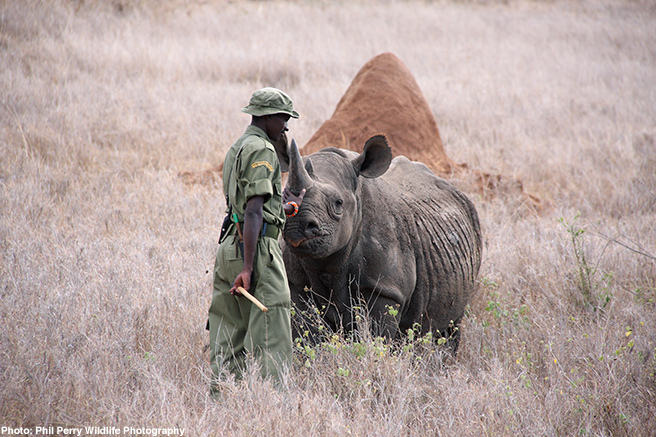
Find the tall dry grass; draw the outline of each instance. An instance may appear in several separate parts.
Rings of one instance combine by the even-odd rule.
[[[649,1],[523,2],[328,2],[3,0],[0,11],[0,426],[27,427],[54,425],[181,427],[190,435],[598,435],[656,435],[656,173],[656,10]],[[292,134],[302,145],[330,114],[357,71],[368,59],[384,51],[395,52],[414,74],[436,116],[448,155],[470,167],[517,177],[549,207],[537,215],[507,195],[488,200],[469,192],[481,215],[485,244],[480,287],[463,323],[461,348],[455,359],[417,338],[395,349],[370,337],[352,341],[339,335],[320,347],[302,349],[281,393],[253,376],[244,383],[228,383],[221,402],[208,399],[209,369],[204,326],[211,293],[211,271],[223,206],[219,184],[185,186],[177,173],[213,167],[250,120],[239,111],[254,89],[270,84],[287,90],[303,117],[290,125]]]

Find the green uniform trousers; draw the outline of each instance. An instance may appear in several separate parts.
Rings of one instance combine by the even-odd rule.
[[[277,385],[280,381],[280,376],[283,366],[290,367],[293,358],[290,312],[290,294],[280,246],[276,239],[264,236],[259,238],[254,263],[254,272],[249,292],[263,303],[269,311],[265,313],[244,296],[232,296],[229,291],[235,278],[242,271],[243,261],[237,247],[237,239],[235,235],[228,235],[220,245],[216,258],[214,270],[213,296],[209,312],[210,344],[210,363],[216,382],[220,377],[223,365],[238,379],[242,378],[245,368],[247,356],[251,355],[260,365],[261,373],[264,378],[272,377]]]

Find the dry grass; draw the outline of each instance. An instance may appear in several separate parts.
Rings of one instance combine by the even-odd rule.
[[[261,2],[3,0],[0,11],[0,426],[28,427],[54,425],[182,427],[188,435],[390,435],[656,435],[656,26],[656,11],[651,2],[614,1],[548,2],[329,2],[325,1]],[[211,270],[224,202],[218,185],[184,185],[177,172],[212,168],[249,121],[239,110],[256,87],[277,85],[291,94],[303,118],[291,124],[293,137],[302,145],[328,116],[360,67],[383,50],[395,53],[413,72],[436,116],[448,155],[475,168],[515,176],[552,206],[538,216],[511,199],[482,200],[472,192],[486,236],[480,288],[464,322],[461,347],[457,358],[444,357],[439,347],[408,341],[406,350],[393,350],[371,338],[353,342],[340,337],[323,346],[302,351],[282,393],[252,376],[243,384],[229,383],[220,403],[208,399],[207,333],[204,328],[210,297]]]

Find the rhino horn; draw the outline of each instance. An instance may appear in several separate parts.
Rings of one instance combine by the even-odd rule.
[[[301,192],[302,188],[308,190],[312,184],[312,176],[313,170],[311,162],[309,158],[306,164],[304,165],[296,143],[294,139],[292,139],[288,152],[289,158],[289,178],[287,184],[290,190],[296,195]]]
[[[281,173],[285,173],[289,171],[289,160],[288,151],[289,149],[288,140],[285,132],[282,132],[279,140],[272,143],[276,152],[280,165]]]

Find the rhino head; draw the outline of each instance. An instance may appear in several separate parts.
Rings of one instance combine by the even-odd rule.
[[[377,135],[372,137],[365,143],[363,151],[360,155],[350,151],[329,147],[314,153],[303,162],[296,144],[293,139],[289,148],[290,169],[287,186],[296,196],[303,188],[307,191],[297,215],[288,219],[283,232],[283,237],[295,255],[305,258],[324,259],[341,252],[346,256],[348,248],[357,236],[361,228],[362,206],[360,177],[375,178],[385,173],[389,167],[392,159],[392,153],[384,135]]]

